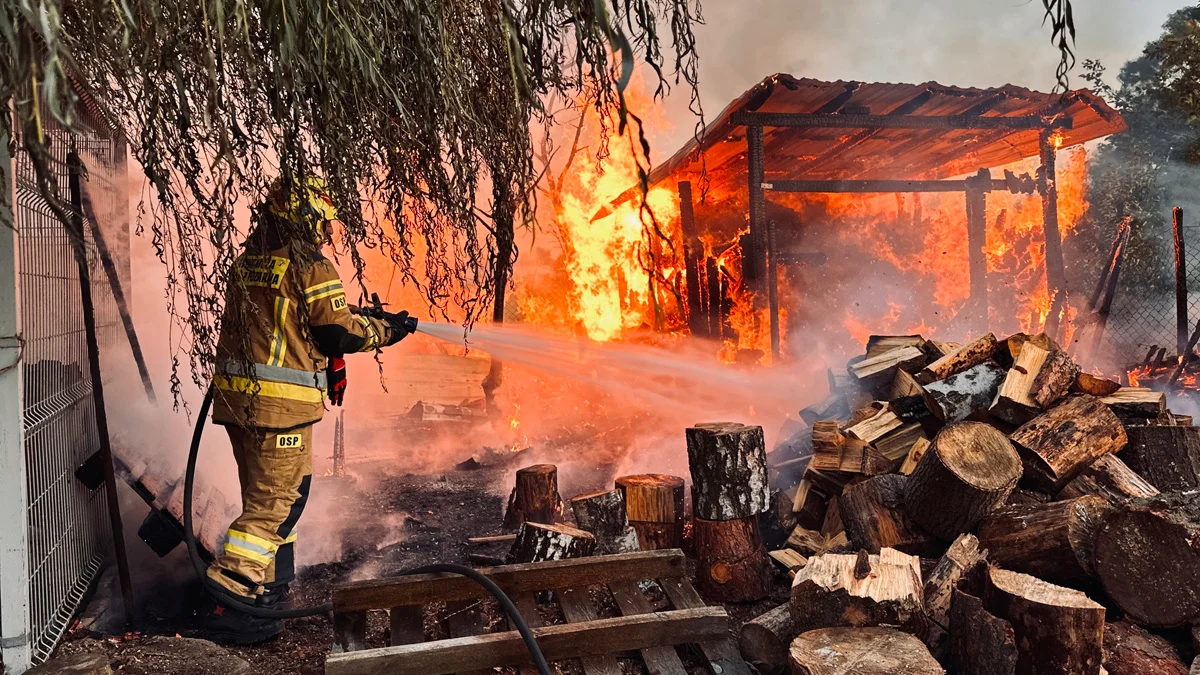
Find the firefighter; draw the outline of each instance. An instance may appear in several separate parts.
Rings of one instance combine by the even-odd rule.
[[[308,498],[311,482],[312,426],[323,417],[325,398],[340,406],[346,387],[344,353],[371,351],[397,343],[416,328],[405,312],[394,314],[380,311],[365,315],[349,304],[335,267],[321,253],[330,222],[338,217],[323,180],[310,176],[287,183],[279,179],[272,185],[242,254],[235,262],[218,342],[212,420],[226,427],[238,468],[243,508],[241,515],[229,526],[222,552],[208,569],[208,577],[240,602],[269,609],[285,605],[288,585],[293,578],[297,524]],[[271,639],[282,631],[281,620],[253,617],[226,604],[215,603],[204,619],[204,631],[215,641],[251,645]]]

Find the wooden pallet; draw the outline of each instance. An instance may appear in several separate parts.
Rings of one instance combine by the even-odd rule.
[[[651,675],[687,675],[674,645],[695,645],[708,662],[711,675],[752,675],[729,636],[728,616],[721,607],[707,607],[686,577],[685,558],[680,550],[662,550],[570,560],[500,566],[480,570],[513,599],[549,661],[579,658],[585,675],[621,675],[616,653],[637,652]],[[523,675],[532,671],[525,646],[516,630],[479,634],[483,623],[460,609],[488,596],[487,591],[471,580],[454,575],[436,574],[358,582],[337,586],[333,592],[335,649],[326,662],[326,675],[438,675],[476,671],[518,665]],[[452,638],[426,642],[422,623],[426,604],[444,602],[457,618],[449,621]],[[390,611],[390,646],[367,649],[365,639],[368,609]],[[623,616],[600,619],[587,587],[607,585]],[[567,623],[546,626],[537,611],[537,594],[552,591]],[[656,612],[638,582],[656,580],[671,603],[672,610]]]

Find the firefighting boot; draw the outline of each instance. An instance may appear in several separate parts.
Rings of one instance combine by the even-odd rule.
[[[288,582],[265,585],[263,593],[258,598],[256,604],[257,606],[269,609],[291,609],[293,605]]]
[[[259,644],[277,637],[283,630],[283,620],[255,617],[241,610],[231,601],[224,602],[212,602],[201,623],[202,636],[216,643],[244,646]],[[252,604],[247,600],[246,605]]]

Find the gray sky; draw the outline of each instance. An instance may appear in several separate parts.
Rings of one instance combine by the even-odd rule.
[[[729,101],[766,76],[779,71],[818,79],[905,82],[935,81],[948,85],[990,87],[1009,83],[1045,91],[1053,88],[1058,52],[1049,40],[1049,28],[1041,26],[1042,3],[1036,0],[704,0],[705,26],[700,26],[697,37],[701,63],[701,94],[707,116],[715,116]],[[1191,3],[1180,0],[1074,0],[1078,60],[1100,58],[1113,76],[1126,61],[1138,55],[1147,42],[1157,37],[1168,14]],[[685,123],[672,130],[655,129],[654,161],[665,159],[691,132]],[[675,112],[684,102],[683,91],[677,90],[668,105],[675,121],[686,119]],[[1072,87],[1084,87],[1079,66],[1072,73]]]

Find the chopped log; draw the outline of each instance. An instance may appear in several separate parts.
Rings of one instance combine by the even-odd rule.
[[[987,560],[988,551],[982,548],[979,540],[971,534],[963,534],[958,537],[941,557],[932,572],[926,577],[923,590],[923,600],[927,617],[945,632],[951,627],[950,615],[953,589],[967,571]]]
[[[1034,402],[1041,408],[1047,408],[1067,395],[1080,373],[1079,367],[1067,353],[1060,349],[1052,349],[1033,382],[1031,390]]]
[[[1020,453],[1025,467],[1025,475],[1034,486],[1054,494],[1100,456],[1118,451],[1125,446],[1127,439],[1125,430],[1117,416],[1097,398],[1085,394],[1070,399],[1029,421],[1014,432],[1010,437]]]
[[[1007,506],[1014,506],[1044,504],[1053,500],[1051,496],[1043,492],[1017,487],[1010,495],[1004,504]]]
[[[815,469],[841,470],[841,461],[846,438],[842,435],[839,424],[835,421],[818,421],[812,424],[813,454],[809,466]]]
[[[848,369],[839,369],[827,368],[827,377],[830,393],[844,393],[857,390],[859,387],[857,380],[849,373]]]
[[[927,357],[918,347],[902,347],[885,352],[849,365],[847,369],[863,386],[872,387],[888,382],[894,377],[897,369],[918,370],[927,363]]]
[[[860,406],[854,409],[850,417],[844,425],[847,429],[869,419],[876,417],[882,411],[888,407],[887,402],[873,401],[874,400],[865,402]]]
[[[1128,443],[1119,455],[1131,469],[1144,478],[1160,491],[1188,490],[1200,487],[1200,428],[1189,426],[1140,426],[1127,428]]]
[[[1131,469],[1117,455],[1109,454],[1099,458],[1077,476],[1060,491],[1057,498],[1061,500],[1070,499],[1086,495],[1098,495],[1112,502],[1122,501],[1126,499],[1148,497],[1158,494],[1159,490]],[[1124,452],[1128,452],[1128,446]]]
[[[869,556],[870,573],[863,580],[855,577],[857,555],[827,554],[810,558],[808,564],[797,572],[791,591],[791,607],[799,630],[810,630],[814,627],[893,625],[920,634],[924,620],[919,559],[891,549],[883,549],[880,554]]]
[[[1019,425],[1027,422],[1046,408],[1066,395],[1079,374],[1079,368],[1065,351],[1056,349],[1048,350],[1030,342],[1021,349],[1013,367],[1009,370],[990,410],[992,415],[1011,424]]]
[[[899,470],[901,474],[910,475],[913,471],[932,443],[926,438],[921,437],[915,442],[910,449],[902,465]]]
[[[814,488],[821,493],[825,495],[840,495],[846,486],[855,476],[854,474],[839,472],[809,469],[805,474],[804,479],[811,481]]]
[[[595,550],[596,542],[592,534],[564,524],[546,524],[527,521],[522,523],[507,557],[507,563],[526,563],[577,558],[591,555]]]
[[[854,545],[872,553],[878,553],[883,548],[892,548],[913,555],[935,555],[940,546],[933,537],[919,528],[908,518],[903,509],[903,495],[909,479],[904,476],[892,474],[877,476],[848,487],[839,498],[839,512],[849,541]]]
[[[870,359],[892,350],[908,347],[915,347],[919,348],[925,344],[926,340],[920,335],[893,336],[888,335],[870,335],[866,347],[866,358]]]
[[[792,497],[784,490],[773,490],[772,495],[772,507],[770,511],[759,516],[759,525],[763,538],[764,544],[770,549],[775,549],[782,546],[797,524],[796,516],[793,510]]]
[[[1096,570],[1105,590],[1115,603],[1139,624],[1146,626],[1175,626],[1200,621],[1200,492],[1165,493],[1152,497],[1133,500],[1116,508],[1106,516],[1097,536],[1095,547]]]
[[[841,518],[839,500],[835,499],[831,499],[827,508],[825,519],[821,527],[821,533],[827,537],[834,536],[840,532],[844,532],[844,524]]]
[[[693,486],[693,512],[696,518],[716,521],[742,519],[757,515],[770,510],[770,487],[765,456],[765,444],[762,427],[730,423],[698,424],[686,430],[688,458]]]
[[[894,377],[891,385],[887,392],[887,396],[888,400],[894,401],[895,399],[916,396],[923,396],[925,390],[920,383],[918,383],[914,375],[904,370],[898,369]]]
[[[1115,394],[1122,387],[1119,383],[1114,381],[1098,377],[1087,373],[1081,372],[1074,383],[1073,390],[1083,393],[1102,398]]]
[[[874,448],[882,459],[887,461],[891,470],[895,470],[906,458],[914,445],[921,440],[926,440],[925,433],[920,424],[905,424],[873,442]]]
[[[819,529],[823,523],[829,500],[829,496],[814,487],[814,482],[806,471],[806,477],[801,480],[792,499],[793,514],[797,525],[803,527],[811,529]]]
[[[516,473],[515,486],[511,493],[504,519],[504,529],[515,530],[524,522],[553,523],[562,515],[562,502],[558,492],[556,466],[551,464],[540,464],[519,469]]]
[[[756,666],[759,672],[782,672],[788,666],[788,650],[791,643],[799,635],[789,603],[784,603],[741,625],[739,645],[741,653],[745,660]]]
[[[1020,355],[1024,345],[1031,344],[1046,351],[1059,349],[1058,344],[1043,332],[1032,336],[1024,333],[1017,333],[1006,339],[999,347],[998,354],[1007,354],[1006,359],[1014,363]]]
[[[1012,626],[1018,648],[1017,673],[1051,673],[1065,675],[1100,675],[1103,657],[1102,649],[1105,608],[1089,599],[1084,593],[1045,582],[1035,577],[994,567],[989,568],[984,603],[989,612],[1008,621]]]
[[[1119,391],[1101,399],[1104,404],[1109,406],[1116,414],[1122,417],[1155,419],[1161,415],[1166,409],[1165,393],[1153,391],[1147,388],[1139,387],[1122,387]]]
[[[629,526],[625,503],[621,492],[615,489],[607,491],[603,490],[582,494],[571,498],[570,502],[576,522],[580,529],[590,532],[596,539],[596,553],[601,554],[626,553],[639,550],[636,532]]]
[[[955,588],[952,595],[950,619],[950,641],[951,661],[961,673],[972,675],[1015,675],[1017,666],[1018,654],[1013,627],[1008,621],[997,617],[987,611],[981,598],[961,588]]]
[[[778,564],[782,566],[785,570],[794,571],[802,567],[807,564],[807,558],[797,551],[789,548],[786,548],[773,551],[770,551],[768,555]]]
[[[640,549],[645,551],[674,548],[679,548],[682,544],[683,525],[685,521],[684,506],[684,493],[685,483],[682,478],[663,474],[640,474],[620,477],[615,480],[616,488],[622,492],[626,506],[629,523],[637,532]]]
[[[965,420],[977,411],[986,410],[992,403],[1005,373],[999,366],[991,362],[984,362],[961,372],[925,386],[925,403],[939,421],[950,423]]]
[[[874,415],[846,429],[846,435],[863,441],[867,443],[872,443],[904,425],[897,415],[885,406]]]
[[[808,529],[798,525],[793,531],[786,542],[788,546],[806,555],[819,555],[828,552],[827,544],[828,540],[822,533],[816,530]]]
[[[744,602],[761,600],[769,595],[771,588],[770,559],[761,540],[755,516],[745,518],[720,521],[707,520],[698,517],[693,520],[693,546],[697,560],[698,587],[708,598],[722,602]]]
[[[813,455],[809,464],[812,469],[876,475],[887,472],[894,468],[895,462],[886,458],[875,448],[866,442],[857,438],[843,436],[838,428],[837,422],[816,422],[813,428]],[[897,440],[885,440],[889,448],[893,448]],[[919,425],[909,425],[916,428],[920,432]],[[900,432],[905,428],[901,427],[895,431]]]
[[[799,414],[802,420],[811,427],[817,422],[824,420],[841,419],[850,416],[850,407],[846,395],[842,393],[831,393],[820,402],[803,408]]]
[[[1103,640],[1104,666],[1110,675],[1188,675],[1188,669],[1171,643],[1164,639],[1126,621],[1105,624]]]
[[[803,633],[789,646],[790,675],[894,675],[900,673],[907,675],[942,675],[946,673],[921,642],[909,634],[889,628],[824,628]]]
[[[1002,433],[988,425],[976,422],[959,422],[947,426],[937,435],[911,475],[905,499],[905,509],[915,523],[935,536],[950,540],[971,529],[994,508],[1003,503],[1022,475],[1021,461],[1016,451]]]
[[[1102,497],[1090,495],[1066,501],[1008,507],[995,511],[981,521],[977,533],[980,545],[988,550],[991,562],[1006,569],[1032,575],[1054,583],[1078,582],[1095,574],[1094,549],[1096,534],[1109,502]]]
[[[916,375],[918,382],[924,385],[946,378],[969,369],[990,359],[996,350],[997,342],[993,334],[989,333],[968,344],[962,346],[926,366]]]

